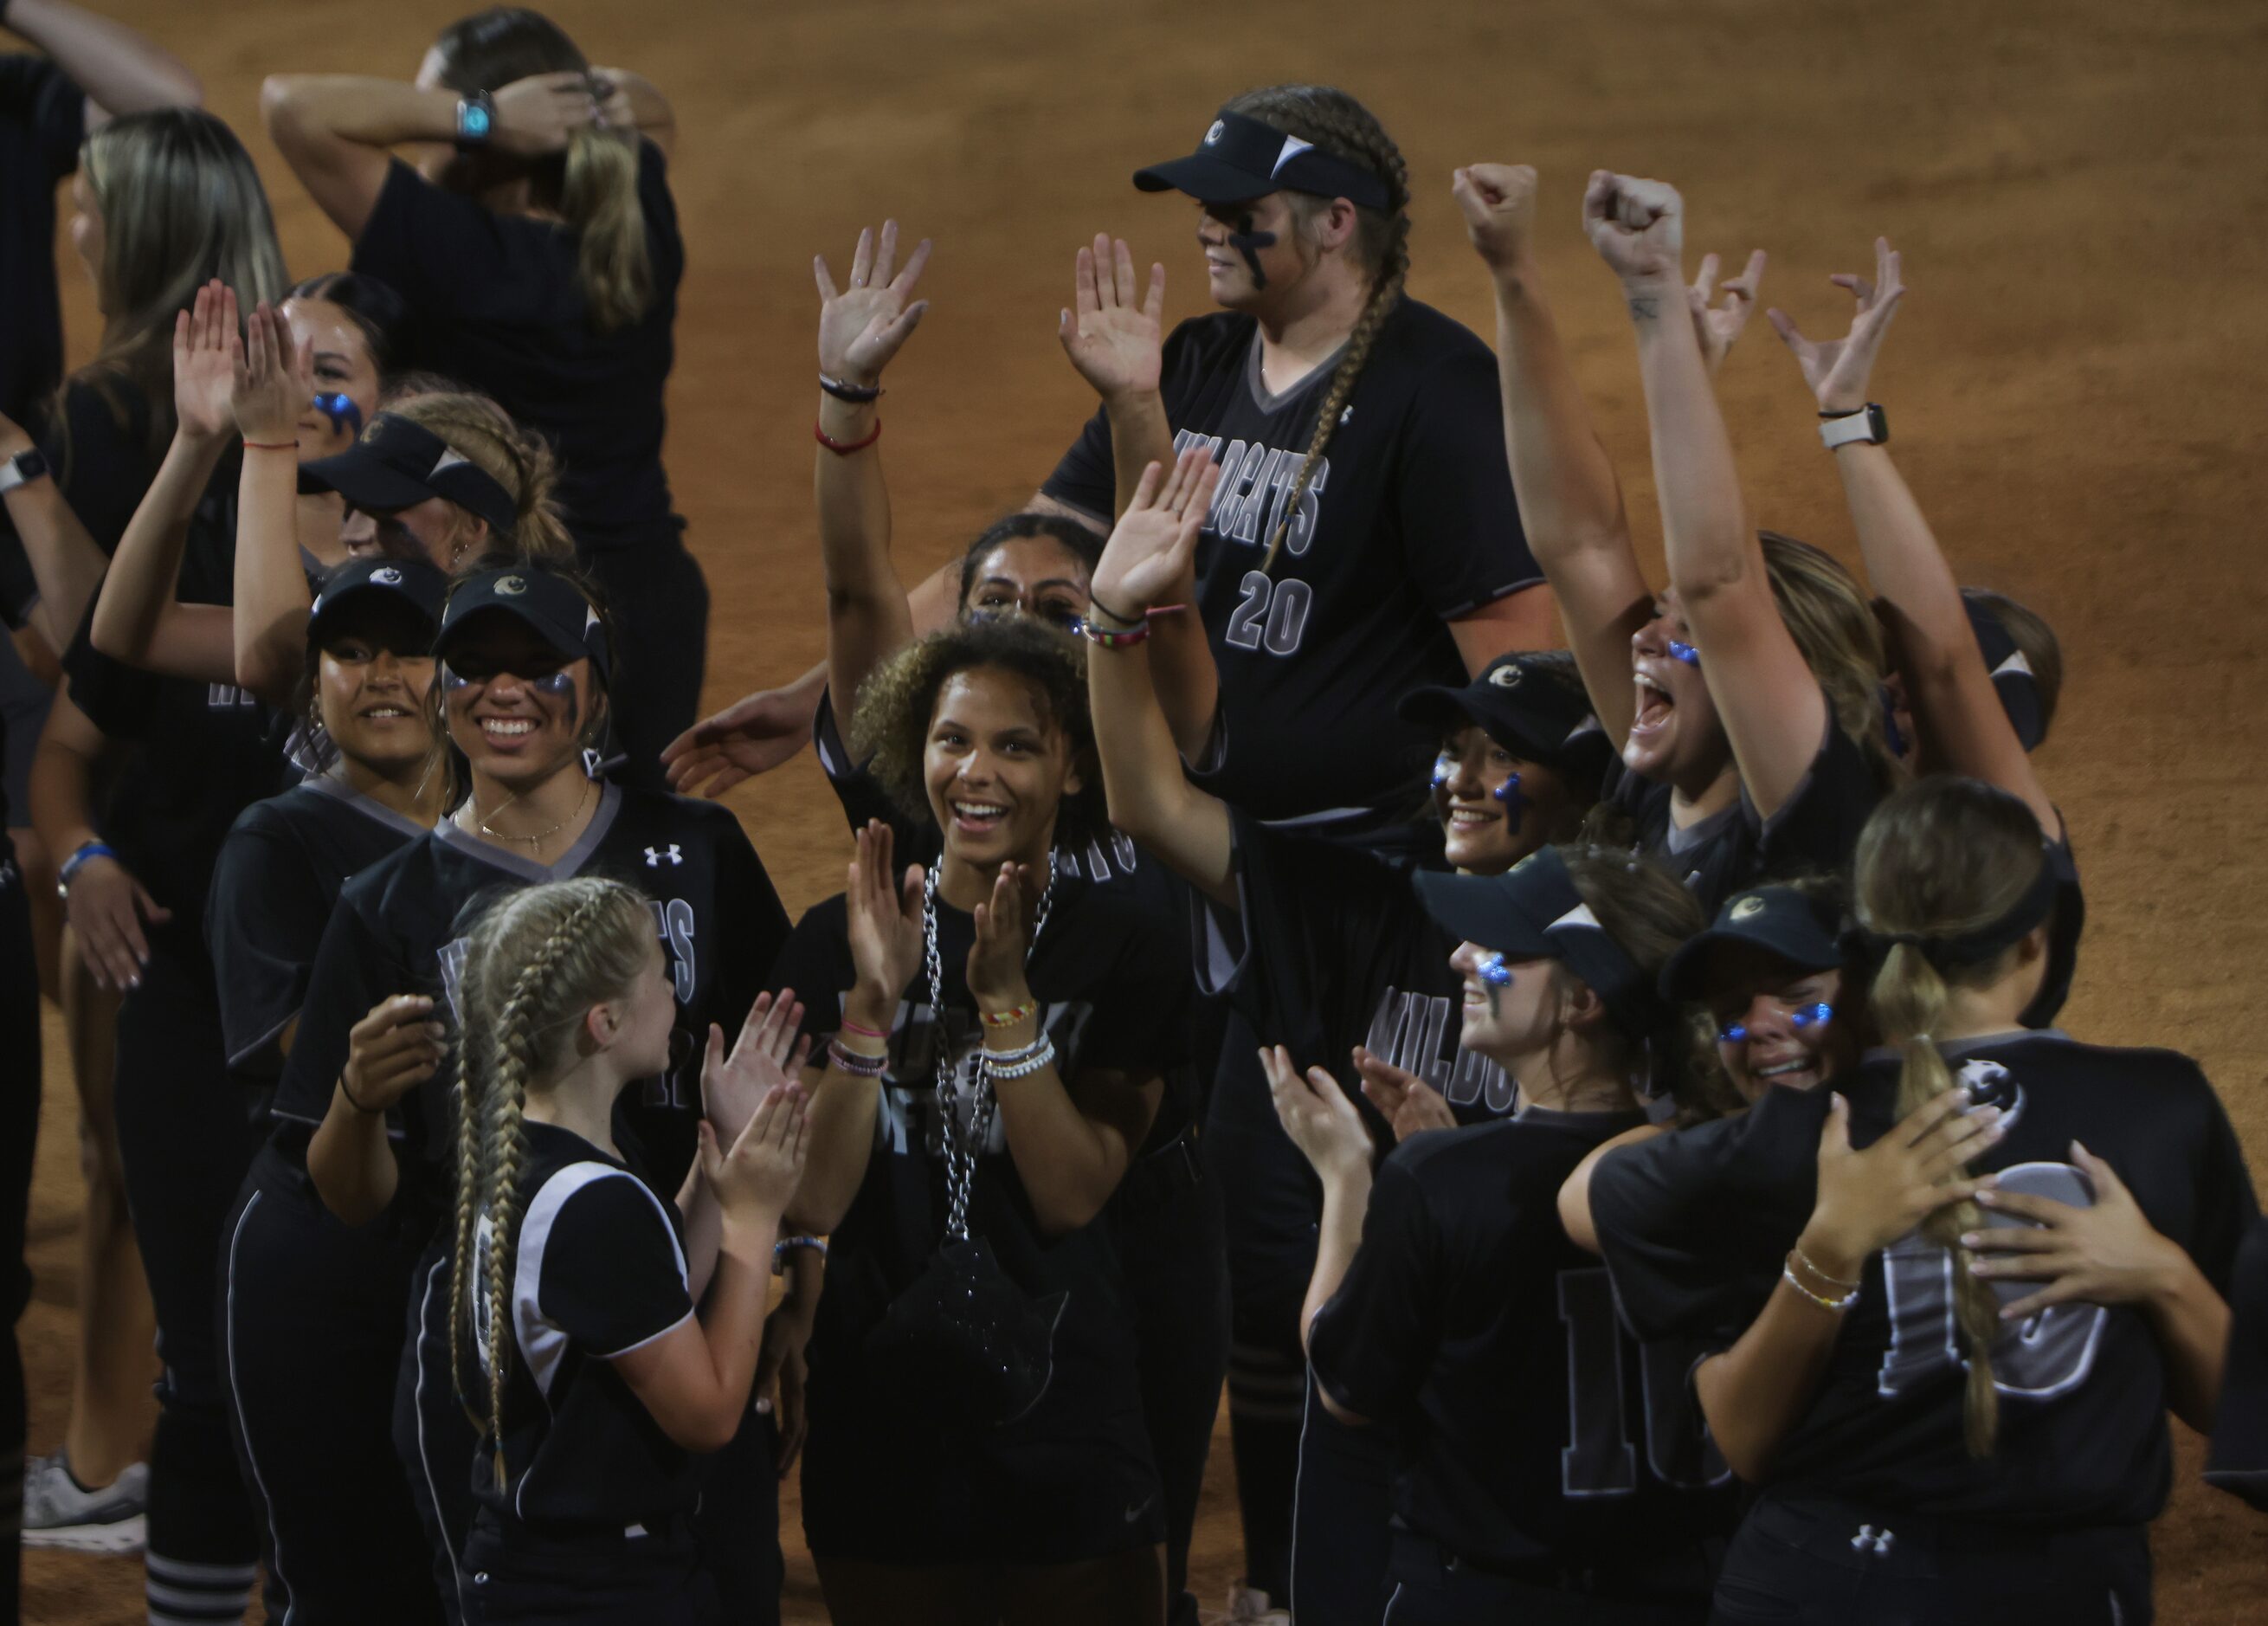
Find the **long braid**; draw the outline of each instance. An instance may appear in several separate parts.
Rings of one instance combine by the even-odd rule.
[[[1387,181],[1389,204],[1384,211],[1360,210],[1359,240],[1371,266],[1366,301],[1331,377],[1300,467],[1269,539],[1262,570],[1271,571],[1382,327],[1401,299],[1409,267],[1409,180],[1403,156],[1376,118],[1344,91],[1320,85],[1284,85],[1248,92],[1227,104],[1229,109],[1251,115],[1374,173]]]
[[[453,1095],[458,1112],[457,1188],[451,1276],[451,1298],[448,1327],[449,1368],[453,1386],[460,1401],[469,1391],[465,1380],[464,1334],[469,1311],[470,1268],[477,1223],[485,1103],[475,1101],[461,1032],[453,1067]]]

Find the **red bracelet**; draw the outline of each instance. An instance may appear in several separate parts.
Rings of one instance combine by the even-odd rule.
[[[888,1035],[885,1032],[850,1020],[845,1017],[839,1024],[841,1031],[850,1032],[873,1040],[887,1040]]]
[[[252,442],[248,438],[242,440],[242,446],[247,449],[267,450],[288,450],[296,452],[298,448],[296,441],[277,443]]]
[[[836,455],[845,455],[874,444],[881,435],[881,425],[878,419],[872,432],[863,439],[853,442],[841,442],[828,436],[818,422],[814,422],[814,433],[817,442]]]
[[[1182,611],[1189,607],[1185,604],[1170,604],[1152,607],[1145,612],[1145,619]]]

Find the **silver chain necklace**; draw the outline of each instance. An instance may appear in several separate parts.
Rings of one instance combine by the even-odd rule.
[[[963,1241],[968,1236],[967,1214],[977,1160],[987,1140],[998,1102],[982,1038],[982,1012],[971,1120],[965,1136],[958,1125],[952,1085],[955,1069],[946,1022],[937,917],[937,894],[941,861],[930,867],[925,878],[923,921],[924,957],[935,1042],[935,1091],[946,1159],[948,1195],[946,1241]],[[1049,872],[1025,956],[1027,967],[1049,920],[1057,872],[1052,850],[1047,859]]]

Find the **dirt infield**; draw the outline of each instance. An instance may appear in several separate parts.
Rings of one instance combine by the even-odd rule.
[[[1491,333],[1484,276],[1464,245],[1447,188],[1452,166],[1481,158],[1533,162],[1543,172],[1550,285],[1646,546],[1658,553],[1642,413],[1626,321],[1575,224],[1583,175],[1601,165],[1675,180],[1689,196],[1692,251],[1771,249],[1765,300],[1837,331],[1847,304],[1824,275],[1861,269],[1877,232],[1904,249],[1911,292],[1878,380],[1904,468],[1964,580],[2016,593],[2055,621],[2070,676],[2045,770],[2067,813],[2090,893],[2087,951],[2067,1024],[2081,1038],[2187,1048],[2215,1077],[2258,1170],[2268,1171],[2268,1005],[2251,991],[2268,942],[2268,862],[2242,857],[2268,758],[2237,714],[2268,650],[2255,583],[2268,467],[2257,377],[2268,350],[2266,11],[2223,4],[1921,0],[1875,10],[1779,0],[1348,4],[1346,0],[1262,0],[1230,10],[1166,0],[1115,7],[1033,0],[763,6],[703,0],[644,6],[560,0],[549,7],[598,61],[637,67],[674,98],[681,129],[674,184],[688,242],[668,466],[714,595],[709,693],[713,704],[799,671],[822,651],[809,487],[814,252],[846,255],[859,225],[889,213],[938,241],[928,320],[888,380],[887,459],[909,577],[1031,492],[1092,404],[1052,336],[1080,238],[1109,228],[1168,267],[1169,316],[1196,314],[1202,294],[1185,207],[1132,192],[1130,168],[1189,149],[1219,100],[1255,83],[1314,78],[1346,85],[1380,113],[1408,157],[1417,196],[1412,292]],[[291,0],[93,0],[176,49],[261,161],[295,275],[342,265],[346,247],[291,182],[254,116],[261,76],[282,70],[409,72],[454,3],[356,7]],[[1837,484],[1792,366],[1758,322],[1721,383],[1758,519],[1855,557]],[[25,1324],[35,1450],[54,1447],[66,1394],[77,1179],[61,1032],[49,1020],[44,1135],[31,1228],[39,1290]],[[2185,1438],[2174,1505],[2157,1533],[2161,1622],[2268,1619],[2268,1525],[2197,1483],[2195,1441]],[[848,846],[838,811],[809,755],[733,797],[792,910],[839,889]],[[138,1563],[27,1554],[27,1622],[139,1622]],[[1217,1608],[1237,1560],[1224,1435],[1196,1554],[1201,1598]],[[791,1505],[790,1621],[825,1619]],[[66,322],[76,358],[97,331],[75,264]]]

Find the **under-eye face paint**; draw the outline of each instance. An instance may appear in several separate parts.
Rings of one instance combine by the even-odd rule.
[[[364,424],[364,418],[360,409],[349,395],[342,392],[315,394],[313,398],[313,405],[329,420],[335,431],[350,434],[358,434]]]
[[[1256,290],[1266,288],[1267,279],[1258,257],[1258,249],[1272,247],[1279,239],[1273,232],[1253,232],[1254,217],[1248,211],[1238,218],[1236,227],[1226,238],[1227,244],[1236,249],[1246,262]]]
[[[459,673],[453,666],[445,662],[440,666],[440,676],[443,687],[446,690],[453,691],[462,690],[470,686],[473,680]]]
[[[1483,956],[1476,963],[1476,970],[1483,984],[1483,988],[1492,1020],[1499,1018],[1501,992],[1513,981],[1513,974],[1500,953],[1491,951]]]
[[[1799,1031],[1828,1022],[1834,1016],[1831,1003],[1821,1001],[1791,1011],[1789,1017],[1790,1025]],[[1720,1044],[1735,1045],[1744,1043],[1749,1035],[1744,1024],[1734,1024],[1720,1031],[1718,1037]]]
[[[1508,775],[1505,782],[1492,793],[1495,798],[1505,806],[1508,823],[1516,831],[1524,816],[1526,802],[1521,792],[1521,775],[1516,771]]]
[[[1700,661],[1699,653],[1695,646],[1672,638],[1668,642],[1668,649],[1673,658],[1690,666],[1697,668]]]
[[[1445,751],[1437,756],[1431,780],[1432,787],[1437,790],[1446,786],[1453,776],[1456,764],[1456,759],[1452,753]]]

